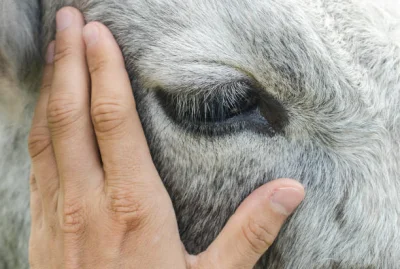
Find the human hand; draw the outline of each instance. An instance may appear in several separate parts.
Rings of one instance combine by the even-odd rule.
[[[57,13],[57,29],[56,41],[50,44],[39,100],[36,108],[29,140],[29,148],[32,161],[31,192],[31,209],[32,221],[29,251],[31,268],[192,268],[252,268],[261,256],[273,242],[286,218],[304,198],[303,186],[293,180],[283,179],[268,183],[251,194],[240,206],[217,238],[206,251],[196,256],[186,253],[179,236],[176,218],[171,201],[153,164],[135,105],[130,82],[124,64],[122,55],[110,31],[100,23],[90,23],[85,26],[83,16],[75,9],[67,7]]]

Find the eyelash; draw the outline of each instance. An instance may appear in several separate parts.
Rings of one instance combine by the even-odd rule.
[[[188,96],[181,98],[181,101],[176,102],[176,117],[177,119],[181,118],[188,121],[199,124],[206,123],[220,123],[253,109],[257,108],[257,102],[253,97],[245,95],[239,96],[226,96],[215,94],[217,95],[204,97],[202,96],[198,96],[190,97]]]
[[[167,93],[160,89],[156,91],[156,97],[166,113],[177,125],[185,130],[194,134],[213,136],[217,136],[235,133],[243,130],[250,129],[257,132],[267,134],[271,136],[275,134],[275,131],[260,111],[259,104],[260,96],[254,89],[243,84],[236,83],[220,89],[220,88],[210,91],[209,95],[205,96],[201,94],[175,94]]]

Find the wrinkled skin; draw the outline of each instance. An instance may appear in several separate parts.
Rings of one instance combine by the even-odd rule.
[[[66,4],[76,6],[83,12],[87,21],[97,20],[106,24],[115,36],[123,52],[134,89],[139,111],[157,168],[172,198],[176,210],[182,239],[189,252],[197,253],[205,249],[218,233],[238,205],[250,192],[271,179],[282,177],[296,178],[306,186],[307,198],[293,217],[288,221],[274,245],[259,262],[258,268],[396,268],[400,259],[400,180],[399,114],[400,94],[400,33],[395,1],[385,1],[386,11],[372,6],[371,1],[285,0],[199,0],[195,1],[161,0],[87,0],[76,1],[42,0],[41,8],[31,1],[4,1],[0,14],[10,25],[2,25],[0,35],[8,42],[0,41],[0,80],[1,90],[0,110],[13,113],[2,113],[0,117],[0,180],[0,268],[26,268],[27,237],[29,228],[28,175],[29,165],[25,142],[39,73],[28,68],[40,62],[41,51],[53,37],[55,11]],[[20,17],[21,24],[9,23]]]

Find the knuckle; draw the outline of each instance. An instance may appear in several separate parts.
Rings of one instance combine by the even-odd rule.
[[[116,187],[114,186],[110,192],[109,197],[109,210],[115,221],[119,224],[127,228],[127,230],[136,230],[143,226],[147,221],[151,215],[150,208],[150,204],[146,204],[144,199],[139,199],[138,197],[132,189],[132,187],[125,187],[121,184],[120,186]]]
[[[49,82],[47,81],[43,83],[40,88],[40,92],[44,93],[45,92],[47,93],[51,91],[51,87],[52,85],[50,80]]]
[[[48,131],[47,126],[34,126],[32,128],[28,138],[28,148],[31,158],[34,159],[38,156],[42,154],[45,150],[51,146],[51,139]]]
[[[74,203],[68,202],[70,203],[64,203],[64,205],[60,222],[60,226],[61,230],[64,234],[71,234],[80,235],[84,233],[85,231],[86,226],[85,217],[85,213],[84,208],[82,204],[78,202]]]
[[[98,57],[89,64],[89,70],[90,74],[95,75],[102,75],[107,69],[108,64],[109,66],[109,61],[103,57],[99,56],[101,57]]]
[[[266,226],[253,219],[250,219],[247,225],[243,227],[243,233],[245,237],[248,242],[251,249],[254,253],[261,255],[272,245],[274,241],[276,236],[275,236],[270,232]]]
[[[59,49],[56,49],[54,56],[54,63],[57,64],[57,63],[62,61],[70,57],[74,54],[74,50],[73,49],[70,45],[64,44],[62,47],[61,45]]]
[[[128,117],[129,113],[128,109],[121,104],[116,100],[109,100],[102,99],[95,101],[92,105],[91,113],[94,126],[95,130],[100,134],[113,135],[121,131],[121,129],[126,121]]]
[[[49,126],[53,129],[65,130],[65,128],[71,125],[79,119],[82,113],[80,113],[78,104],[70,98],[64,97],[59,96],[58,98],[54,98],[49,100],[47,114],[47,118]]]
[[[35,192],[38,191],[37,181],[35,175],[32,173],[31,172],[29,180],[31,192]]]

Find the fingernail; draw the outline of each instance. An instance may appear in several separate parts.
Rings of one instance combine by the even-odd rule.
[[[95,44],[96,43],[97,43],[99,35],[99,30],[96,24],[89,24],[85,26],[83,30],[83,37],[87,46],[90,46]]]
[[[289,188],[284,188],[278,189],[275,191],[271,197],[271,205],[273,209],[277,212],[282,214],[288,216],[293,213],[293,212],[301,202],[304,198],[304,193],[301,191],[297,189],[288,187]]]
[[[65,8],[57,12],[56,19],[57,31],[61,31],[69,27],[72,23],[74,16],[74,14],[69,10]]]
[[[46,56],[46,60],[47,64],[52,64],[54,60],[55,44],[55,43],[53,40],[49,45],[47,49]]]

